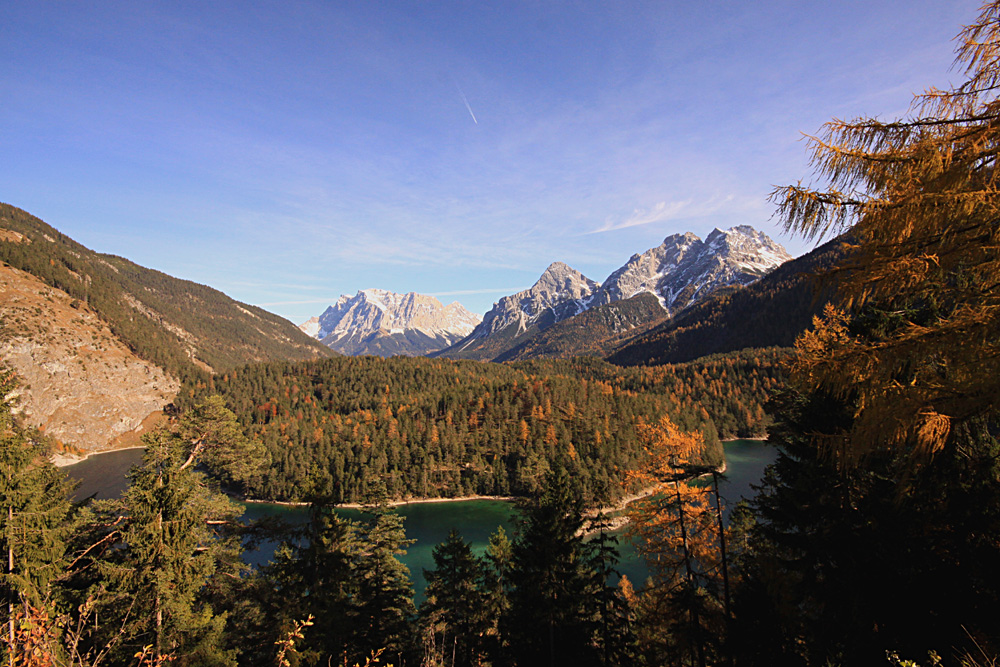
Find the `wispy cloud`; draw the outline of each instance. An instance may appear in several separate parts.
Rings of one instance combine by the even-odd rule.
[[[591,234],[611,231],[655,223],[676,218],[692,207],[692,200],[671,202],[659,202],[648,210],[634,209],[631,215],[623,220],[611,218],[606,219],[605,224],[599,228],[587,233]]]
[[[635,209],[628,217],[622,218],[609,217],[601,227],[584,233],[595,234],[679,219],[699,218],[725,212],[732,212],[748,210],[759,207],[755,199],[742,200],[733,194],[722,196],[708,197],[702,200],[689,199],[670,202],[662,201],[647,209]]]

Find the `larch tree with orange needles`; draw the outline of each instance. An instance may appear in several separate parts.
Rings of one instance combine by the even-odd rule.
[[[637,427],[649,457],[646,465],[630,475],[653,492],[629,507],[630,531],[638,552],[644,557],[651,571],[651,583],[642,593],[640,643],[656,660],[681,662],[688,655],[701,666],[717,656],[725,622],[723,584],[724,560],[723,541],[710,487],[692,483],[697,476],[711,471],[698,461],[704,450],[704,439],[700,432],[683,432],[665,415],[657,424],[641,424]]]
[[[824,389],[856,404],[854,425],[841,444],[850,464],[879,447],[905,448],[921,460],[944,446],[957,425],[994,411],[1000,391],[1000,203],[997,168],[1000,137],[1000,2],[985,3],[977,20],[959,34],[955,67],[967,77],[962,84],[947,90],[931,89],[915,97],[907,118],[889,122],[868,118],[829,121],[820,136],[810,138],[812,165],[823,183],[818,187],[796,185],[779,188],[772,195],[787,229],[811,239],[846,231],[854,250],[836,274],[844,308],[863,314],[865,306],[879,310],[886,317],[879,336],[861,336],[852,331],[845,316],[833,310],[801,344],[796,374],[805,390]]]

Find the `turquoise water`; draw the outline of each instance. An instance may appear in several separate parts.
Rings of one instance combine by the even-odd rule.
[[[442,503],[418,503],[400,506],[397,511],[404,517],[407,536],[415,541],[401,559],[410,569],[418,604],[423,598],[424,579],[423,570],[433,568],[432,549],[444,541],[452,528],[457,529],[479,554],[485,551],[490,536],[500,526],[513,538],[515,511],[512,502],[494,500],[468,500]],[[735,440],[724,443],[727,465],[726,477],[720,481],[720,491],[726,507],[731,507],[741,498],[753,497],[751,485],[758,483],[766,466],[776,458],[777,450],[764,442],[751,440]],[[80,463],[66,468],[67,473],[82,482],[75,495],[80,499],[96,494],[97,498],[115,497],[125,489],[125,475],[130,467],[141,460],[142,450],[123,450],[94,456]],[[308,509],[267,503],[246,504],[245,519],[250,520],[265,516],[277,516],[290,523],[301,523],[308,519]],[[635,547],[618,531],[621,560],[618,569],[638,586],[648,575],[648,570],[636,553]],[[258,551],[248,553],[245,558],[252,564],[261,564],[271,557],[274,544],[264,544]],[[346,518],[360,518],[361,512],[354,509],[339,509],[339,513]]]
[[[729,509],[741,499],[752,499],[756,494],[751,485],[759,484],[766,467],[775,461],[778,455],[778,449],[763,441],[755,440],[734,440],[723,443],[727,468],[725,475],[720,481],[720,494],[723,499],[727,517]]]
[[[503,527],[509,538],[513,538],[515,509],[513,503],[499,500],[467,500],[441,503],[416,503],[399,506],[396,511],[405,518],[404,525],[408,539],[415,540],[400,559],[409,568],[418,604],[422,601],[425,582],[423,571],[435,568],[432,553],[435,546],[446,540],[452,528],[458,530],[466,541],[471,543],[475,553],[480,555],[486,551],[489,538],[499,527]],[[290,524],[307,522],[309,513],[307,508],[265,503],[248,503],[243,518],[249,520],[265,517],[277,517]],[[258,549],[243,555],[249,564],[259,565],[269,561],[276,544],[266,542]],[[338,508],[336,513],[344,518],[358,520],[362,518],[362,511],[351,508]]]

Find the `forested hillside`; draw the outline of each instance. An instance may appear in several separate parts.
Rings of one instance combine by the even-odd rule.
[[[821,282],[821,276],[845,255],[846,245],[841,239],[835,239],[796,259],[785,263],[755,283],[746,287],[729,290],[693,306],[648,332],[642,333],[625,342],[606,359],[612,363],[625,366],[662,364],[683,362],[712,354],[729,352],[749,347],[790,347],[798,335],[810,327],[813,317],[820,314],[832,294],[833,285]]]
[[[50,286],[63,290],[98,314],[118,337],[139,356],[156,364],[176,377],[190,379],[252,361],[321,358],[332,354],[325,346],[305,335],[289,322],[258,307],[238,303],[217,290],[142,267],[120,257],[96,253],[67,237],[37,218],[14,206],[0,203],[0,261],[32,274]]]
[[[250,436],[260,439],[271,452],[272,467],[248,486],[249,495],[279,500],[301,500],[327,494],[337,502],[358,501],[367,478],[383,477],[393,498],[469,495],[528,495],[538,492],[547,471],[561,466],[570,472],[576,492],[589,503],[619,497],[626,489],[625,471],[636,466],[644,455],[636,428],[668,414],[682,428],[703,432],[707,446],[701,458],[711,464],[721,463],[720,438],[761,435],[766,425],[762,404],[770,391],[778,387],[777,351],[760,351],[653,369],[621,369],[596,359],[540,361],[503,365],[410,358],[339,358],[315,362],[262,364],[237,368],[216,378],[212,387],[182,390],[182,404],[211,389],[220,393]]]

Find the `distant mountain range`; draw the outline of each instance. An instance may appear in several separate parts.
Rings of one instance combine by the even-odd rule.
[[[342,298],[299,328],[271,313],[236,301],[211,288],[145,268],[120,257],[93,252],[17,207],[0,204],[0,298],[3,314],[0,357],[23,377],[22,405],[26,419],[68,446],[91,451],[133,443],[158,419],[160,404],[190,400],[191,386],[211,384],[213,375],[237,372],[239,366],[259,361],[316,359],[337,354],[422,355],[502,361],[548,357],[599,356],[621,365],[670,363],[747,347],[788,346],[820,309],[826,295],[815,292],[813,277],[843,255],[843,243],[831,243],[795,261],[766,235],[745,226],[713,231],[704,242],[691,233],[669,236],[661,245],[634,256],[600,285],[562,262],[552,263],[530,289],[501,298],[482,319],[456,303],[445,307],[434,297],[369,289]]]
[[[350,356],[371,355],[387,357],[396,355],[421,356],[448,347],[469,334],[483,318],[470,312],[457,302],[445,306],[436,298],[411,292],[405,295],[378,289],[367,289],[358,292],[354,297],[343,295],[321,315],[312,318],[299,326],[300,330],[317,339],[334,351]]]
[[[723,288],[750,284],[792,257],[779,244],[749,226],[737,226],[725,231],[715,229],[704,242],[691,232],[667,237],[661,245],[636,255],[599,284],[561,262],[550,265],[531,289],[503,298],[484,316],[481,324],[464,339],[433,355],[456,359],[501,360],[570,354],[603,354],[610,339],[626,331],[671,317]],[[658,309],[648,299],[636,304],[626,302],[644,293],[655,297]],[[575,319],[596,308],[604,308],[582,322]],[[547,336],[542,334],[564,322],[568,323]],[[568,337],[577,341],[569,346],[565,331],[576,331]],[[563,344],[552,343],[562,334]]]
[[[626,332],[649,328],[723,288],[750,284],[792,257],[768,236],[748,226],[713,231],[704,242],[691,232],[667,237],[661,245],[635,255],[600,284],[562,262],[551,263],[531,288],[502,298],[480,319],[456,302],[446,307],[432,297],[411,293],[404,295],[377,289],[362,290],[353,297],[343,295],[323,313],[300,325],[300,329],[335,351],[346,355],[425,355],[451,358],[501,361],[545,356],[604,355],[613,350]]]

